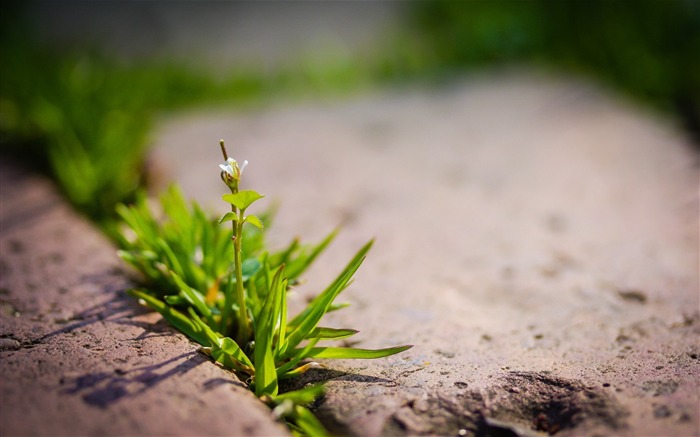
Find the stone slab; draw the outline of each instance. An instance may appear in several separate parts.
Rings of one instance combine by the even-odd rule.
[[[192,343],[159,320],[159,316],[146,311],[123,291],[133,286],[113,247],[93,225],[72,211],[47,180],[32,175],[3,159],[0,169],[0,194],[2,201],[0,216],[0,306],[0,434],[6,436],[209,435],[287,435],[286,428],[273,420],[268,410],[230,374],[212,363]]]
[[[307,381],[330,378],[329,392],[316,410],[336,432],[354,435],[556,433],[563,435],[700,435],[700,330],[698,268],[698,153],[674,125],[588,84],[539,75],[510,73],[479,76],[436,89],[404,89],[357,97],[352,100],[311,102],[239,112],[204,111],[165,117],[154,139],[156,160],[168,176],[214,212],[223,214],[227,208],[219,199],[225,191],[218,177],[218,138],[225,138],[235,159],[251,161],[244,174],[245,185],[280,200],[280,211],[269,237],[279,248],[295,235],[314,241],[339,224],[344,232],[291,298],[297,305],[320,290],[367,239],[376,237],[376,244],[352,287],[340,298],[352,303],[351,308],[329,315],[326,325],[361,329],[356,346],[375,347],[412,343],[416,347],[400,355],[376,361],[327,362],[331,370],[312,373]]]

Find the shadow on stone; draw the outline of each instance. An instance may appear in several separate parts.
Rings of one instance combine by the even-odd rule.
[[[145,366],[127,370],[117,369],[113,372],[99,372],[86,374],[78,377],[69,382],[73,386],[62,390],[61,394],[74,395],[80,394],[85,402],[96,407],[105,408],[118,401],[125,398],[138,396],[169,378],[182,376],[199,365],[207,361],[206,357],[196,352],[189,352],[153,365]]]
[[[529,425],[535,430],[553,434],[565,429],[573,429],[585,421],[591,421],[612,429],[619,429],[623,427],[626,413],[613,399],[604,392],[587,386],[578,381],[564,379],[548,375],[542,372],[512,372],[504,377],[504,383],[495,390],[501,393],[508,392],[508,396],[493,396],[492,399],[499,399],[489,406],[491,412],[490,417],[516,420]]]
[[[338,380],[361,383],[374,384],[380,383],[385,385],[389,384],[393,386],[397,384],[394,381],[384,378],[332,369],[326,368],[320,368],[318,369],[312,369],[300,376],[290,380],[284,380],[280,382],[280,388],[281,392],[296,390],[308,385],[313,384],[324,383],[333,380]]]
[[[480,392],[470,391],[452,395],[434,393],[409,401],[394,414],[383,431],[385,435],[425,434],[466,435],[479,437],[552,435],[564,430],[574,430],[583,425],[600,426],[612,430],[619,430],[626,426],[624,419],[628,414],[614,399],[604,392],[588,387],[580,382],[551,376],[543,372],[510,372],[500,378],[496,384]]]
[[[59,335],[68,333],[101,321],[110,321],[116,323],[126,323],[134,325],[139,325],[139,323],[128,319],[129,318],[149,311],[140,306],[131,298],[121,292],[115,292],[110,298],[104,301],[86,309],[74,315],[64,322],[68,325],[46,334],[35,342],[38,343]],[[148,324],[149,328],[153,325]]]
[[[203,384],[203,388],[208,391],[208,390],[212,390],[219,386],[223,385],[244,386],[241,382],[235,379],[232,374],[232,379],[218,378],[213,378],[208,380]]]

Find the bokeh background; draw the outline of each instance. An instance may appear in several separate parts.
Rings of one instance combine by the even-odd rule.
[[[2,73],[0,80],[0,129],[3,153],[19,157],[53,176],[71,203],[99,222],[111,219],[116,203],[132,199],[136,191],[148,184],[146,153],[153,121],[160,114],[197,106],[248,107],[272,102],[345,96],[380,87],[398,87],[418,83],[435,87],[477,72],[525,68],[588,78],[678,123],[697,138],[700,122],[700,4],[693,0],[587,2],[530,0],[524,1],[311,2],[49,1],[3,2],[0,21],[0,53]]]

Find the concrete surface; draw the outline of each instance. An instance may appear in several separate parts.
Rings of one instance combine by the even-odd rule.
[[[22,436],[249,435],[287,435],[286,428],[271,419],[269,410],[227,372],[218,367],[197,351],[197,347],[144,309],[123,292],[132,285],[113,247],[98,230],[68,207],[48,181],[25,172],[3,159],[0,165],[0,194],[2,201],[0,217],[0,434],[4,437]]]
[[[226,205],[218,199],[226,191],[218,178],[218,139],[224,137],[234,158],[251,161],[244,174],[244,184],[282,202],[269,238],[279,248],[295,235],[314,241],[340,223],[345,230],[291,299],[297,305],[321,289],[368,238],[378,238],[354,285],[340,297],[354,305],[327,318],[326,325],[361,329],[356,346],[375,347],[413,343],[414,349],[384,360],[327,362],[330,370],[311,373],[305,382],[330,378],[329,393],[316,410],[336,433],[356,435],[525,435],[539,432],[562,435],[700,435],[700,321],[698,287],[698,156],[679,129],[591,86],[539,75],[493,74],[431,90],[396,90],[343,102],[317,102],[238,113],[200,112],[165,118],[154,136],[155,158],[167,176],[216,213],[225,213]]]

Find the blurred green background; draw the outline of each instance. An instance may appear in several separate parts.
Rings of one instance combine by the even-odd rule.
[[[637,1],[495,1],[335,2],[102,2],[36,1],[3,3],[0,19],[0,140],[3,154],[17,157],[53,176],[69,200],[86,215],[103,224],[112,220],[116,203],[132,201],[136,192],[148,184],[146,153],[154,117],[165,112],[198,106],[244,107],[278,101],[345,96],[371,88],[430,84],[436,86],[463,78],[471,72],[518,66],[589,78],[679,122],[697,139],[700,132],[700,2],[691,0]]]

